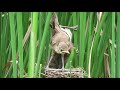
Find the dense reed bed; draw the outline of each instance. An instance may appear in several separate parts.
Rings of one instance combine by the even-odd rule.
[[[78,25],[78,26],[77,30],[72,30],[71,28],[71,33],[72,31],[73,35],[72,41],[74,45],[74,48],[71,53],[69,57],[65,66],[65,68],[69,68],[70,66],[76,68],[81,67],[85,70],[87,74],[86,78],[119,78],[120,76],[120,42],[120,13],[118,12],[56,12],[58,16],[59,22],[59,24],[65,26],[69,26],[69,27]],[[33,78],[38,78],[43,77],[44,69],[45,66],[47,62],[51,55],[51,50],[50,43],[51,33],[52,29],[50,27],[50,23],[52,15],[52,12],[0,12],[0,78],[24,78],[28,77]]]

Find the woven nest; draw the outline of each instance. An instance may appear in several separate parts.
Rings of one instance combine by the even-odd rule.
[[[45,71],[44,77],[47,78],[85,78],[83,77],[87,74],[86,73],[82,68],[71,68],[71,70],[69,69],[64,69],[64,71],[61,69],[54,69],[50,68],[46,70]]]

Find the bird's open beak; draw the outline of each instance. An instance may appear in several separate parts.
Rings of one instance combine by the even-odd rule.
[[[68,51],[61,51],[64,53],[70,54],[70,52]]]

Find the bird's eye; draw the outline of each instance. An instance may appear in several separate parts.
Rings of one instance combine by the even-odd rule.
[[[52,41],[52,45],[56,44],[56,42]]]
[[[61,50],[60,48],[61,52],[63,51],[62,47]]]

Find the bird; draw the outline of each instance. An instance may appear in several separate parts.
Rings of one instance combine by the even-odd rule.
[[[52,19],[51,22],[51,26],[53,30],[52,32],[51,47],[53,51],[53,53],[50,59],[46,68],[47,70],[49,67],[49,65],[52,60],[53,57],[56,57],[54,55],[58,54],[61,55],[62,65],[62,69],[64,72],[64,58],[65,54],[70,54],[71,51],[73,47],[73,45],[71,41],[72,41],[72,34],[70,30],[71,29],[66,28],[62,28],[59,24],[58,19],[56,13],[53,13]]]

